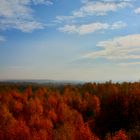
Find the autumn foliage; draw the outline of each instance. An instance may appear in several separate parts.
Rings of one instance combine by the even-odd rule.
[[[16,84],[0,83],[0,140],[140,140],[140,82],[130,83],[118,83],[114,84],[110,82],[105,83],[90,83],[75,85],[50,85],[28,84]]]

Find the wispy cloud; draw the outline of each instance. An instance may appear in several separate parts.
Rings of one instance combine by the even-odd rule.
[[[82,0],[83,4],[83,5],[80,9],[72,11],[71,15],[69,16],[58,16],[57,15],[56,20],[60,22],[63,21],[71,20],[76,18],[80,18],[83,17],[97,15],[95,16],[100,16],[107,15],[108,12],[114,12],[118,10],[122,9],[126,7],[130,7],[131,5],[132,4],[128,1],[126,1],[122,0],[117,2],[108,0],[104,1],[97,1],[95,2],[87,0]]]
[[[140,62],[125,62],[123,63],[119,63],[120,66],[129,66],[136,65],[140,65]]]
[[[111,25],[110,26],[111,29],[120,29],[126,27],[128,25],[126,23],[121,21],[118,21],[116,22]]]
[[[99,30],[108,29],[108,27],[109,25],[105,23],[96,22],[96,23],[85,24],[83,25],[78,26],[74,25],[66,25],[63,27],[59,28],[59,31],[70,33],[77,33],[81,35],[92,33]]]
[[[140,14],[140,7],[136,9],[135,8],[134,13],[139,14]]]
[[[33,3],[37,5],[37,4],[41,4],[52,5],[54,3],[50,0],[32,0]]]
[[[116,3],[112,2],[95,2],[97,3],[93,2],[87,2],[86,5],[85,5],[78,10],[73,12],[73,16],[78,17],[83,17],[89,15],[106,15],[107,13],[107,12],[111,11],[115,11],[119,9],[123,8],[130,5],[131,4],[129,4],[125,2]]]
[[[5,37],[0,35],[0,42],[2,42],[6,41]]]
[[[123,21],[119,21],[117,22],[116,22],[112,24],[98,22],[94,22],[89,24],[77,25],[65,25],[64,27],[60,27],[58,30],[62,32],[72,33],[76,33],[82,35],[93,33],[100,30],[113,29],[111,30],[116,29],[118,29],[126,27],[126,23],[122,22]]]
[[[36,29],[41,29],[45,28],[45,25],[42,23],[36,20],[34,16],[34,12],[32,8],[31,7],[32,4],[48,4],[52,2],[48,0],[0,0],[0,30],[15,29],[22,30],[20,31],[26,32],[30,32]]]
[[[101,48],[101,50],[92,52],[90,53],[85,54],[83,57],[84,58],[90,58],[94,59],[99,58],[104,58],[110,60],[118,60],[122,59],[120,60],[129,59],[140,59],[140,34],[134,34],[130,35],[117,37],[113,39],[105,41],[102,41],[97,44],[97,46]]]
[[[136,0],[95,0],[94,1],[107,2],[132,2]],[[82,0],[81,1],[82,3],[86,3],[94,0]]]

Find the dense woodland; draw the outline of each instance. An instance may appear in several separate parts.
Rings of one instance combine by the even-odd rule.
[[[29,84],[20,84],[0,83],[0,140],[140,140],[140,82],[130,83],[117,83],[107,82],[105,83],[89,83],[73,85],[51,85]]]

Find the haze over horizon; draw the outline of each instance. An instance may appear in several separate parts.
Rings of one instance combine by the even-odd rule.
[[[94,81],[138,81],[140,78],[140,1],[138,0],[64,0],[0,0],[0,80],[19,79],[41,79],[64,80]]]

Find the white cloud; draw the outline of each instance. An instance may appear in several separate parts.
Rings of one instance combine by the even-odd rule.
[[[132,34],[134,35],[130,35],[117,37],[113,39],[105,41],[102,41],[97,44],[97,46],[101,48],[101,50],[85,54],[83,57],[86,58],[94,58],[92,59],[99,58],[103,58],[111,60],[130,59],[140,59],[140,34]]]
[[[45,27],[45,25],[37,21],[36,20],[33,14],[35,13],[31,7],[32,4],[46,4],[50,2],[51,1],[45,0],[0,0],[0,30],[13,29],[13,28],[16,29],[20,30],[24,32],[30,32],[36,29],[41,29]]]
[[[86,0],[82,0],[83,5],[80,9],[73,11],[71,15],[69,16],[58,16],[57,15],[56,20],[60,21],[69,20],[82,17],[97,15],[95,16],[101,16],[105,15],[109,12],[114,12],[120,9],[124,9],[123,8],[131,6],[131,3],[127,1],[117,1],[119,2],[111,1],[101,1],[95,2]]]
[[[133,11],[137,14],[140,14],[140,7],[136,9]]]
[[[6,41],[5,37],[0,35],[0,42],[2,42]]]
[[[122,28],[126,26],[126,23],[122,22],[123,21],[120,21],[116,22],[112,24],[104,23],[96,22],[88,24],[78,25],[65,25],[64,27],[60,27],[59,30],[59,31],[63,32],[72,33],[77,33],[81,35],[83,35],[93,33],[100,30],[111,29],[118,29]]]
[[[65,25],[64,27],[60,27],[59,30],[60,31],[70,33],[75,33],[76,32],[77,34],[78,30],[78,27],[77,29],[76,25]]]
[[[32,0],[34,4],[37,4],[35,5],[40,4],[52,5],[54,3],[52,1],[48,0]]]
[[[23,32],[31,32],[36,29],[42,29],[46,26],[41,23],[34,20],[30,20],[16,19],[15,20],[11,19],[2,19],[0,22],[0,28],[1,30],[12,29],[10,28],[21,30]]]
[[[140,62],[125,62],[123,63],[118,64],[121,66],[129,66],[136,65],[140,65]]]
[[[63,27],[59,28],[60,31],[70,33],[77,33],[82,35],[92,33],[98,30],[105,29],[109,28],[108,27],[108,24],[104,23],[101,23],[97,22],[98,23],[94,23],[77,26],[75,25],[66,25]]]
[[[109,2],[131,2],[136,0],[102,0],[100,1]]]
[[[83,17],[87,15],[106,15],[107,13],[107,12],[111,11],[115,11],[117,10],[125,7],[128,6],[128,3],[122,2],[118,3],[110,2],[95,2],[97,3],[93,2],[87,2],[86,5],[85,5],[82,7],[77,11],[73,12],[73,15],[77,17]]]
[[[137,0],[81,0],[82,3],[90,2],[94,1],[107,2],[132,2]]]
[[[118,29],[123,28],[127,26],[127,24],[121,21],[117,21],[119,22],[116,22],[111,25],[111,29]]]

